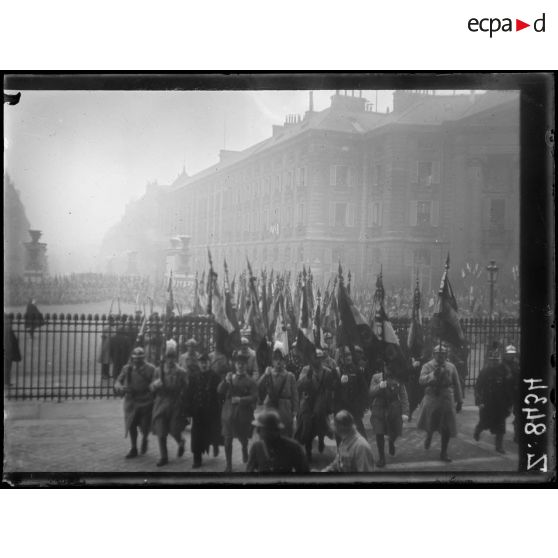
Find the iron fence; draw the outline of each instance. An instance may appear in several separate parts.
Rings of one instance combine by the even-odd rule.
[[[140,317],[122,315],[116,316],[96,315],[46,314],[41,318],[30,319],[18,314],[5,315],[4,358],[4,391],[9,400],[37,399],[61,401],[68,399],[112,398],[114,378],[125,363],[139,335],[146,352],[147,359],[156,366],[160,360],[165,340],[171,336],[182,344],[192,336],[208,351],[213,350],[213,319],[207,316],[159,317],[155,315],[146,322],[142,330],[142,321]],[[20,360],[14,360],[18,349]]]
[[[126,362],[140,332],[148,361],[159,364],[164,340],[172,335],[181,345],[192,336],[208,351],[214,350],[213,319],[207,316],[151,317],[142,328],[142,318],[131,316],[45,314],[42,321],[27,319],[20,314],[5,315],[5,336],[4,340],[5,360],[4,376],[5,396],[13,400],[36,399],[62,401],[68,399],[113,398],[113,378],[103,377],[108,373],[113,377]],[[491,321],[487,319],[464,319],[461,323],[469,344],[467,385],[472,387],[480,370],[484,365],[488,346],[496,340],[501,346],[511,342],[519,346],[520,332],[519,319],[504,318]],[[409,319],[395,319],[392,323],[400,339],[406,341]],[[15,349],[10,338],[10,330],[14,333],[21,359],[13,361]],[[428,320],[424,320],[424,328],[428,328]]]

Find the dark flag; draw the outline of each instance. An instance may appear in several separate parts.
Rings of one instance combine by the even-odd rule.
[[[249,313],[247,321],[251,328],[251,336],[256,348],[256,358],[259,370],[263,370],[271,364],[271,353],[266,336],[266,329],[264,324],[262,315],[260,310],[256,284],[256,280],[253,274],[251,266],[248,260],[247,261],[249,276],[249,298],[250,304],[249,309]]]
[[[462,329],[459,320],[457,303],[449,280],[448,273],[450,265],[450,258],[448,253],[443,275],[441,281],[437,299],[431,324],[432,339],[445,341],[457,348],[461,348],[465,341]]]
[[[383,361],[389,363],[395,373],[400,379],[404,379],[406,374],[406,362],[401,348],[399,339],[385,310],[384,305],[385,290],[383,284],[383,276],[381,270],[377,280],[373,306],[374,332],[381,345],[381,354]]]
[[[173,285],[173,275],[172,270],[170,272],[168,285],[167,288],[167,294],[166,313],[167,317],[172,316],[174,312],[174,308]]]
[[[373,356],[369,353],[374,353],[375,337],[373,332],[363,316],[349,296],[345,287],[342,272],[341,264],[339,264],[339,271],[337,301],[339,320],[337,343],[338,346],[346,345],[352,348],[358,344],[367,354],[367,356]]]
[[[424,335],[422,327],[421,296],[419,285],[418,277],[417,277],[414,291],[412,313],[411,320],[408,332],[407,345],[409,356],[418,360],[422,357],[424,346]]]
[[[300,315],[297,334],[297,348],[302,356],[304,362],[308,363],[311,357],[315,352],[315,348],[312,319],[308,301],[308,291],[305,282],[306,275],[304,273],[303,277],[304,277],[301,291],[300,306]]]

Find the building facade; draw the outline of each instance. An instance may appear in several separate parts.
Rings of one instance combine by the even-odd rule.
[[[489,92],[472,95],[435,95],[422,92],[395,91],[392,112],[376,113],[367,101],[359,96],[336,93],[331,99],[331,106],[323,111],[308,110],[303,116],[288,116],[283,126],[273,126],[272,137],[241,152],[221,151],[219,163],[195,175],[181,174],[158,201],[158,236],[165,237],[191,236],[192,269],[207,268],[207,247],[211,249],[215,263],[226,259],[232,272],[244,270],[247,256],[255,268],[299,270],[303,265],[310,266],[317,281],[327,282],[342,261],[344,269],[350,269],[357,284],[373,286],[375,274],[382,268],[386,283],[393,287],[411,287],[418,272],[424,289],[436,288],[447,252],[451,253],[453,268],[460,269],[467,261],[484,265],[494,258],[504,272],[519,261],[519,95],[514,92]]]

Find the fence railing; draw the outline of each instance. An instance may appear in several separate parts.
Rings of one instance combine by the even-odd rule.
[[[206,316],[190,316],[162,318],[155,315],[146,322],[142,329],[142,319],[124,315],[117,316],[95,315],[46,314],[41,318],[30,319],[18,314],[5,316],[5,329],[4,344],[5,348],[4,389],[8,399],[38,399],[62,401],[66,399],[109,398],[114,397],[113,384],[115,378],[127,360],[139,334],[146,352],[147,360],[154,364],[159,364],[165,340],[171,336],[183,343],[192,336],[207,350],[213,350],[213,319]],[[20,359],[16,359],[18,351]]]
[[[146,352],[147,360],[155,364],[159,363],[165,339],[172,337],[182,343],[192,336],[209,352],[214,348],[213,319],[207,316],[153,317],[147,320],[142,331],[142,320],[134,316],[78,315],[45,314],[42,319],[30,319],[18,314],[5,315],[4,357],[4,391],[9,400],[36,399],[61,401],[66,399],[113,398],[113,379],[126,362],[139,334]],[[520,335],[519,319],[506,318],[491,321],[487,319],[464,319],[461,323],[469,348],[467,385],[472,386],[485,362],[488,345],[496,340],[502,346],[511,341],[519,347]],[[393,325],[401,340],[407,339],[409,319],[395,319]],[[425,330],[429,322],[425,320]]]

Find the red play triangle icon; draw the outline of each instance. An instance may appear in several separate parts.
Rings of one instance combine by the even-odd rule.
[[[516,19],[516,31],[519,31],[526,28],[530,26],[531,25],[522,21],[523,20]]]

